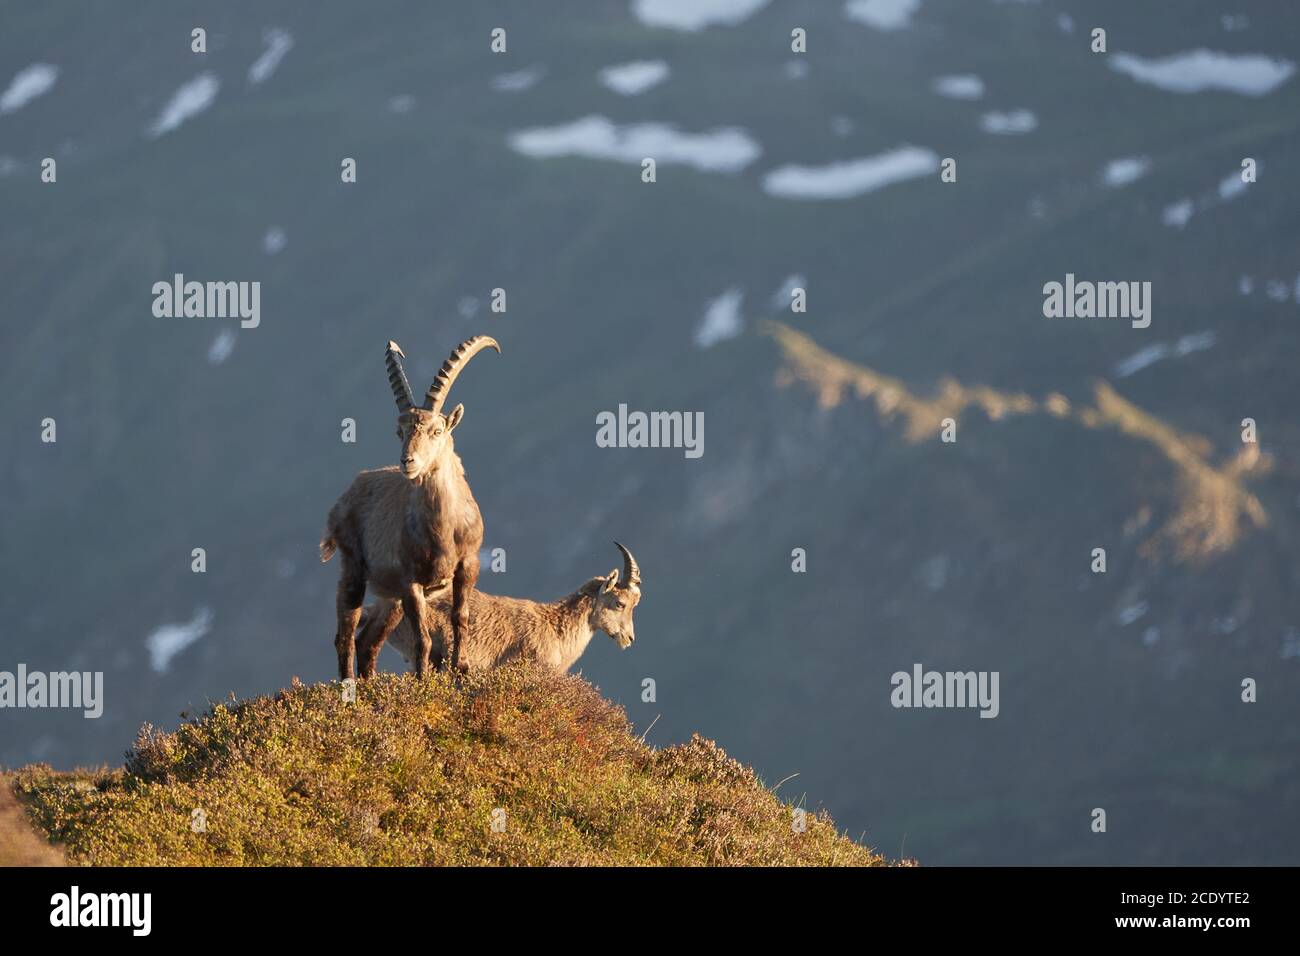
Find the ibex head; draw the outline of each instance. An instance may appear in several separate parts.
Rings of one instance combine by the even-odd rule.
[[[619,570],[615,569],[602,578],[596,578],[595,602],[591,618],[593,628],[606,632],[622,650],[630,647],[635,639],[633,612],[641,597],[640,585],[641,581],[639,567],[629,550],[618,542],[614,542],[623,554],[623,571],[621,584]]]
[[[441,367],[427,393],[423,405],[416,406],[401,361],[405,356],[398,345],[390,340],[387,346],[385,359],[389,380],[399,411],[397,434],[402,443],[401,468],[408,479],[415,480],[437,469],[453,446],[451,435],[463,416],[464,406],[459,404],[444,416],[442,409],[451,386],[470,359],[485,347],[501,352],[499,344],[490,336],[476,336],[459,344]]]

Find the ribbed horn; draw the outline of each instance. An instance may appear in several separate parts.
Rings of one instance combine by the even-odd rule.
[[[624,561],[623,580],[625,586],[639,588],[641,581],[639,566],[628,549],[620,543],[615,541],[616,545],[622,553]]]
[[[426,395],[425,408],[436,413],[440,413],[452,385],[469,360],[480,351],[486,348],[491,348],[500,353],[501,349],[496,340],[489,336],[481,335],[467,340],[458,345],[442,365]]]
[[[401,362],[405,356],[400,347],[394,342],[390,340],[387,344],[385,352],[385,362],[387,369],[389,382],[393,392],[399,411],[404,412],[415,404],[410,385]]]

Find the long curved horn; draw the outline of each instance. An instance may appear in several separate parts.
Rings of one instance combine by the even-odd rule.
[[[413,406],[414,402],[409,382],[402,366],[401,359],[405,357],[400,347],[394,342],[390,340],[387,344],[385,352],[385,362],[387,369],[389,382],[393,392],[399,410],[403,412]]]
[[[628,549],[620,543],[615,541],[616,545],[622,553],[624,561],[623,580],[625,586],[640,588],[641,580],[639,566]]]
[[[441,367],[427,393],[425,401],[425,408],[436,413],[440,413],[452,385],[469,360],[483,348],[491,348],[500,354],[501,350],[499,344],[491,336],[481,335],[466,340],[456,347]]]

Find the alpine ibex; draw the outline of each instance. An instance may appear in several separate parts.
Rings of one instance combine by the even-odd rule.
[[[573,593],[550,604],[486,594],[476,590],[468,596],[475,627],[462,646],[462,658],[470,670],[490,669],[518,656],[561,671],[565,671],[581,656],[596,630],[605,632],[624,650],[634,642],[633,611],[640,599],[640,570],[632,554],[615,541],[623,556],[622,582],[617,569],[588,581]],[[373,674],[383,639],[379,634],[396,604],[383,598],[365,608],[358,630],[357,653],[363,675]],[[445,596],[430,595],[426,607],[426,623],[434,641],[444,645],[452,628],[452,607]],[[418,660],[416,638],[407,616],[390,635],[391,645],[410,662]]]
[[[426,592],[451,587],[451,666],[456,670],[469,621],[468,599],[478,578],[483,529],[480,511],[465,478],[463,466],[454,449],[452,434],[465,410],[459,403],[447,416],[441,412],[450,388],[468,361],[483,348],[501,349],[493,338],[479,335],[459,344],[439,370],[422,406],[416,407],[401,361],[404,355],[394,341],[387,344],[386,359],[389,380],[399,411],[397,434],[402,443],[401,466],[362,471],[331,509],[320,547],[322,563],[339,550],[343,562],[337,592],[337,629],[335,641],[341,679],[354,676],[355,630],[368,584],[375,596],[390,600],[375,638],[379,645],[404,617],[415,626],[414,660],[417,674],[425,674],[430,662],[431,644],[424,613]]]

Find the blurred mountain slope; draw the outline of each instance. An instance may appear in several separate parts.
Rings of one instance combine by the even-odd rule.
[[[1226,29],[1216,3],[1059,5],[924,0],[906,29],[885,32],[846,18],[841,4],[768,4],[740,24],[689,32],[646,27],[622,4],[474,5],[452,12],[421,3],[303,9],[287,4],[3,7],[0,84],[33,62],[60,67],[52,90],[0,119],[0,404],[3,667],[105,670],[106,712],[97,722],[56,711],[4,711],[0,763],[112,761],[137,726],[221,698],[331,676],[334,569],[316,564],[323,515],[357,470],[392,461],[397,450],[380,352],[389,337],[403,344],[419,389],[458,340],[486,331],[505,352],[479,358],[455,387],[468,410],[456,441],[487,523],[486,547],[507,549],[507,572],[483,574],[484,590],[548,599],[615,565],[614,536],[635,550],[647,583],[632,652],[594,643],[581,668],[662,744],[702,732],[771,780],[796,772],[809,801],[887,853],[944,862],[1296,863],[1300,628],[1297,594],[1297,308],[1300,197],[1285,174],[1300,161],[1300,84],[1293,78],[1265,96],[1173,93],[1136,82],[1086,48],[1091,23],[1107,26],[1112,50],[1154,57],[1199,48],[1300,59],[1296,13],[1278,4],[1244,4],[1248,29]],[[1193,562],[1143,545],[1178,516],[1187,473],[1158,441],[1049,414],[1002,416],[968,407],[953,446],[905,429],[847,392],[833,408],[795,378],[800,357],[758,330],[774,317],[827,355],[936,402],[945,381],[1158,422],[1164,436],[1200,436],[1190,447],[1216,476],[1238,459],[1242,418],[1255,418],[1270,467],[1240,477],[1241,505],[1232,542]],[[509,135],[589,117],[673,124],[680,132],[744,129],[763,152],[740,172],[714,173],[664,162],[651,186],[634,163],[520,155]],[[781,199],[763,190],[772,169],[876,156],[907,143],[959,159],[956,185],[927,176],[835,202]],[[912,665],[1002,672],[1002,715],[891,709],[888,676]],[[1065,277],[1153,282],[1153,324],[1042,318],[1042,284]],[[261,281],[262,325],[151,316],[151,284],[180,272],[190,279]],[[619,406],[705,412],[705,454],[595,447],[595,415]],[[146,134],[177,90],[205,71],[220,81],[214,102],[169,133]],[[646,58],[666,61],[670,77],[640,96],[622,97],[598,83],[601,68]],[[738,288],[741,334],[701,350],[694,336],[710,302]],[[211,621],[159,671],[147,640],[162,626]],[[986,92],[977,102],[936,95],[935,76],[978,74]],[[294,42],[269,79],[248,79],[274,27]],[[985,133],[983,116],[1031,110],[1037,127],[1021,136]],[[1121,188],[1103,182],[1108,162],[1141,155],[1149,171]],[[810,311],[793,316],[777,293],[791,276],[805,276]],[[1259,159],[1259,182],[1222,196],[1245,155]],[[1125,376],[1116,368],[1156,343],[1168,354]],[[493,77],[534,70],[532,88],[501,93]],[[809,53],[792,69],[791,25],[809,30]],[[1113,820],[1105,838],[1086,830],[1097,805]],[[188,51],[192,26],[208,27],[209,54]],[[39,183],[41,157],[58,158],[58,184]],[[509,53],[487,51],[494,26],[508,27]],[[1239,702],[1242,678],[1260,681],[1260,703]],[[1208,332],[1211,346],[1180,355],[1176,343]],[[1092,548],[1108,549],[1107,575],[1088,572]],[[1183,226],[1165,224],[1167,209],[1193,200]],[[44,417],[58,420],[58,444],[38,442]],[[339,182],[342,158],[357,158],[358,183]],[[794,547],[808,550],[808,574],[790,573]],[[495,287],[508,291],[506,314],[487,311]],[[356,444],[339,441],[342,418],[359,423]],[[207,549],[207,573],[190,572],[194,547]]]

